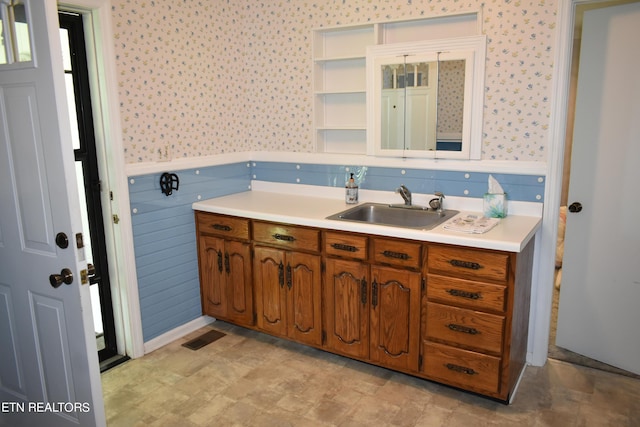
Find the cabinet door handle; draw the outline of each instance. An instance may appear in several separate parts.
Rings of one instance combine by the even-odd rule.
[[[469,375],[474,375],[479,373],[474,370],[474,369],[453,364],[449,363],[448,363],[444,366],[448,369],[456,372],[463,373]]]
[[[339,250],[350,252],[356,252],[359,250],[356,246],[339,243],[332,243],[331,245],[334,249]]]
[[[284,266],[282,262],[282,260],[279,264],[278,268],[278,272],[279,284],[281,288],[284,286]]]
[[[478,270],[482,268],[483,268],[481,264],[474,262],[465,261],[461,260],[453,259],[448,262],[453,266],[475,270]]]
[[[409,254],[392,251],[386,250],[382,252],[383,257],[384,256],[390,258],[405,260],[412,258],[408,255]]]
[[[230,260],[228,252],[225,252],[225,267],[226,273],[230,274]]]
[[[287,279],[287,286],[290,291],[292,287],[292,269],[290,264],[288,262],[286,271]]]
[[[213,224],[212,226],[215,230],[224,231],[228,232],[232,230],[232,227],[222,224]]]
[[[457,289],[449,289],[445,291],[452,296],[453,296],[465,298],[475,300],[477,300],[481,298],[481,293],[479,292],[470,292]]]
[[[372,293],[371,297],[372,301],[372,306],[375,308],[377,306],[378,302],[378,284],[376,280],[374,279],[372,283]]]
[[[277,240],[292,242],[296,240],[296,238],[292,236],[275,233],[277,234],[273,234],[273,237]]]
[[[464,326],[455,324],[448,324],[447,327],[451,330],[456,332],[467,333],[465,334],[476,335],[480,333],[477,329]]]
[[[361,302],[364,306],[367,302],[367,282],[365,277],[363,277],[363,278],[361,281]]]
[[[217,255],[217,261],[219,272],[222,273],[223,269],[222,251],[220,250],[218,250]]]

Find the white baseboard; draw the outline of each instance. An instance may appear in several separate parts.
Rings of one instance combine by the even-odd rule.
[[[205,315],[192,321],[171,330],[163,334],[144,343],[144,354],[147,354],[172,342],[196,330],[215,322],[216,319]]]

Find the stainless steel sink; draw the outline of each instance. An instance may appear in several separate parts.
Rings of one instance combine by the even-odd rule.
[[[333,220],[348,221],[373,224],[411,228],[424,229],[431,229],[441,223],[452,217],[459,212],[455,210],[445,210],[440,213],[435,210],[424,207],[370,203],[365,203],[327,217],[326,219]]]

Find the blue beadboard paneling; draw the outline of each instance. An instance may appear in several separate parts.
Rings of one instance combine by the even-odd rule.
[[[489,173],[389,167],[372,167],[353,165],[333,165],[275,162],[255,162],[252,171],[253,178],[262,181],[338,187],[343,187],[352,172],[360,188],[381,191],[393,191],[403,183],[414,192],[427,194],[441,191],[446,195],[479,198],[487,191]],[[509,200],[535,202],[540,202],[544,196],[544,179],[539,176],[512,174],[493,174],[505,191]]]
[[[201,313],[194,214],[191,207],[193,202],[249,190],[251,179],[273,182],[338,187],[343,187],[352,172],[361,188],[384,191],[393,191],[402,183],[414,192],[427,194],[441,191],[447,195],[479,198],[487,191],[488,173],[449,171],[408,168],[313,164],[282,162],[257,162],[252,163],[238,163],[177,171],[180,182],[179,189],[166,197],[160,190],[160,173],[130,178],[129,185],[134,241],[144,340],[147,341],[199,317]],[[544,179],[538,176],[511,174],[493,174],[508,195],[509,200],[540,202],[544,196]]]
[[[251,169],[248,163],[233,164],[192,169],[175,172],[179,178],[179,189],[166,197],[160,190],[160,173],[138,176],[129,179],[130,202],[140,303],[144,342],[152,339],[201,316],[201,310],[194,214],[191,205],[196,201],[249,190]]]

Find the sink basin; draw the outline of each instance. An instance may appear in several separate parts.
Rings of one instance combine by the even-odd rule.
[[[325,219],[347,221],[401,227],[423,229],[431,229],[441,223],[452,217],[459,212],[455,210],[445,210],[441,214],[435,210],[424,207],[370,203],[365,203],[330,216]]]

